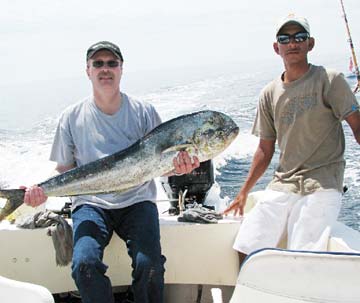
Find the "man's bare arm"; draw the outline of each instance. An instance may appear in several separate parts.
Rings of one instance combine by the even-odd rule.
[[[244,184],[234,200],[224,212],[224,215],[234,211],[234,215],[243,215],[245,205],[248,194],[253,187],[259,179],[264,173],[268,167],[270,163],[274,153],[275,147],[275,140],[268,140],[260,139],[259,144],[255,153],[253,159],[249,173]]]
[[[351,128],[353,132],[355,138],[359,145],[360,143],[360,112],[358,111],[356,111],[345,118],[345,119]]]
[[[35,207],[40,205],[44,203],[47,199],[48,198],[44,193],[43,189],[37,185],[33,185],[33,186],[26,188],[25,186],[21,186],[21,188],[25,189],[24,202],[26,204],[30,206]],[[59,173],[67,172],[66,171],[75,167],[75,163],[74,165],[68,165],[66,166],[57,164],[56,169],[55,167],[56,173],[53,175],[57,175]]]

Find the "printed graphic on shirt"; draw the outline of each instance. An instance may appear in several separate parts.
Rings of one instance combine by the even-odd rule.
[[[298,96],[290,100],[287,100],[286,104],[284,104],[284,107],[280,117],[280,123],[287,125],[289,125],[293,123],[295,119],[300,117],[306,112],[310,110],[315,107],[318,101],[316,92],[312,95],[300,96]]]

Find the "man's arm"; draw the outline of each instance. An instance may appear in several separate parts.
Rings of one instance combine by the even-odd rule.
[[[358,144],[360,144],[360,112],[358,111],[356,111],[345,118],[346,122],[348,123],[352,130],[355,138]]]
[[[44,203],[47,199],[48,198],[44,193],[43,189],[37,185],[34,185],[28,188],[22,186],[19,188],[25,189],[24,202],[26,204],[29,206],[35,207],[40,205]],[[55,167],[56,173],[56,174],[65,172],[75,167],[75,165],[71,165],[67,166],[57,164],[56,169]]]
[[[65,172],[71,169],[76,167],[76,165],[75,164],[64,166],[66,165],[61,165],[57,164],[56,169],[55,167],[56,172],[60,174]]]
[[[235,216],[236,214],[243,215],[245,205],[248,194],[252,188],[258,180],[264,173],[268,167],[270,163],[274,153],[275,147],[275,140],[268,140],[260,139],[259,144],[255,153],[253,159],[249,173],[244,184],[232,203],[230,205],[224,212],[225,215],[233,211]]]

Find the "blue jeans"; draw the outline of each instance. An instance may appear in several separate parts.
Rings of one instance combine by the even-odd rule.
[[[72,276],[80,292],[83,303],[114,303],[110,279],[105,274],[108,266],[102,262],[104,250],[109,242],[114,231],[125,241],[129,255],[132,260],[132,289],[136,303],[163,303],[163,298],[165,257],[161,253],[159,224],[157,206],[153,203],[146,201],[121,209],[108,210],[89,205],[82,205],[76,208],[72,215],[73,223],[74,247],[72,269]]]

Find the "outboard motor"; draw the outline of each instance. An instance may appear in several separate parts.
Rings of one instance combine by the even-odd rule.
[[[187,204],[192,204],[195,202],[199,204],[203,204],[210,189],[214,183],[214,174],[212,160],[207,160],[209,161],[202,162],[199,167],[194,170],[189,174],[179,176],[161,177],[161,183],[170,201],[169,215],[175,215],[179,214],[180,210],[184,210]]]

